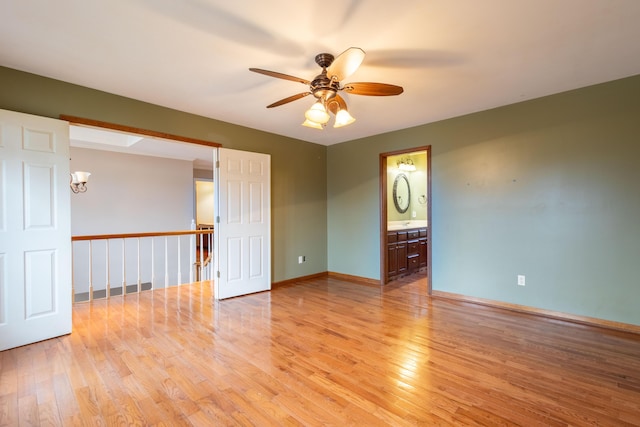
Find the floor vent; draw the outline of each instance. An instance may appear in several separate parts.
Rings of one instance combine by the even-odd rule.
[[[84,302],[89,300],[89,292],[83,292],[74,294],[74,302]],[[93,299],[102,299],[106,298],[107,294],[105,289],[100,290],[93,290]],[[122,295],[122,287],[112,287],[110,290],[110,296],[117,296]],[[137,293],[137,285],[126,285],[126,294]],[[151,282],[141,283],[141,291],[146,291],[152,289],[152,285]]]

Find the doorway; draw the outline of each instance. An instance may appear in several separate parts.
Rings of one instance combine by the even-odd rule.
[[[194,179],[194,198],[195,226],[196,230],[214,230],[214,187],[213,176],[205,178],[195,176]],[[212,235],[199,235],[196,239],[196,262],[208,262],[212,258],[213,240]],[[210,171],[207,175],[212,175],[214,171]],[[194,170],[194,176],[198,172]]]
[[[270,260],[270,155],[222,148],[218,144],[144,130],[85,119],[66,116],[62,118],[71,122],[72,127],[85,130],[91,128],[100,132],[125,134],[126,142],[113,151],[121,151],[135,145],[139,151],[143,143],[149,141],[145,148],[147,152],[163,145],[162,153],[154,153],[159,157],[166,157],[170,151],[169,159],[173,160],[191,149],[204,148],[208,153],[201,159],[185,159],[181,167],[189,169],[159,189],[165,194],[181,178],[191,175],[189,197],[195,196],[193,189],[198,160],[212,164],[214,191],[208,203],[213,203],[212,213],[215,219],[205,230],[216,228],[212,242],[208,244],[207,250],[213,259],[216,280],[212,280],[216,300],[271,289]],[[182,210],[183,221],[194,225],[195,203],[192,197],[189,206],[189,212],[185,212],[186,203],[178,203],[172,198],[162,197],[162,205],[155,210],[164,213],[166,205]],[[179,165],[151,169],[161,177],[178,170]],[[112,180],[122,176],[128,178],[134,170],[140,177],[139,167],[131,167],[127,174],[120,173],[112,176]],[[144,219],[143,225],[147,225],[157,215],[138,215]],[[201,265],[204,265],[204,241],[199,246]],[[176,274],[180,283],[183,270],[178,266]],[[140,188],[152,188],[159,187],[152,182]],[[124,278],[126,261],[123,255],[122,269]],[[171,257],[167,256],[165,248],[165,266],[167,266]],[[96,169],[100,164],[100,159],[94,159]],[[113,191],[119,197],[123,194],[119,191]],[[204,174],[207,178],[212,175],[208,171]],[[165,267],[165,278],[170,276]],[[179,246],[177,251],[179,259],[181,252]],[[108,169],[102,173],[108,175]]]
[[[71,236],[94,236],[93,238],[74,242],[74,301],[78,302],[160,288],[211,278],[211,233],[193,234],[174,234],[195,229],[197,221],[205,232],[213,226],[213,196],[208,198],[209,208],[206,216],[198,215],[195,202],[195,179],[206,180],[212,185],[215,147],[192,143],[143,133],[135,129],[118,129],[71,123],[69,127],[71,169],[92,172],[85,193],[71,195]],[[112,236],[108,238],[96,238],[96,236]],[[201,210],[207,202],[200,203]]]
[[[426,276],[428,280],[428,292],[431,293],[432,240],[431,205],[431,146],[424,146],[380,154],[380,200],[381,222],[380,242],[381,252],[381,281],[382,285],[406,276]]]

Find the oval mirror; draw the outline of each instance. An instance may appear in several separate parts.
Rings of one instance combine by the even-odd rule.
[[[408,210],[410,202],[410,188],[408,179],[406,175],[401,173],[396,176],[394,181],[393,190],[393,198],[394,204],[396,208],[399,213],[404,213]]]

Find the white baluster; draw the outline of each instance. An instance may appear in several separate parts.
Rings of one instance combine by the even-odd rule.
[[[126,268],[125,247],[125,240],[123,237],[122,242],[122,296],[126,295]]]
[[[189,245],[190,249],[189,254],[189,266],[190,264],[189,273],[189,282],[192,283],[194,282],[194,270],[193,266],[195,265],[195,235],[189,235]],[[196,227],[195,220],[192,219],[190,229],[195,231]]]
[[[75,245],[73,241],[72,242],[72,252],[71,263],[72,271],[71,269],[72,283],[72,294],[71,292],[72,298],[72,302],[74,303],[76,302],[75,297],[75,270],[74,266],[75,256]]]
[[[198,236],[200,244],[199,263],[199,280],[203,280],[203,274],[205,269],[204,266],[204,249],[203,251],[204,245],[203,246],[204,240],[204,236],[203,234],[199,234]]]
[[[141,289],[141,275],[140,270],[141,272],[140,263],[140,237],[136,238],[137,244],[137,292],[140,293]]]
[[[93,298],[93,289],[92,270],[92,240],[89,240],[89,300],[90,302]]]
[[[168,238],[166,235],[164,239],[165,245],[165,257],[164,261],[165,265],[165,287],[166,289],[169,285],[169,276],[168,255]]]
[[[177,284],[180,285],[182,284],[181,271],[181,245],[180,236],[176,236],[177,240],[178,249],[177,251],[177,255],[178,269],[177,267],[178,275],[178,279]]]
[[[109,240],[105,240],[106,250],[105,252],[106,256],[106,276],[105,278],[106,280],[107,298],[110,298],[111,294],[110,283],[110,249]]]
[[[154,289],[155,285],[155,248],[155,240],[152,236],[151,239],[151,288]]]

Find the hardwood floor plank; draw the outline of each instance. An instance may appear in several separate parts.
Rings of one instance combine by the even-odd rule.
[[[0,352],[0,397],[11,395],[17,395],[18,387],[18,370],[11,353],[6,351],[4,352]]]
[[[37,400],[35,394],[31,394],[27,395],[24,395],[18,399],[18,415],[20,422],[20,426],[39,426],[40,424]]]
[[[66,374],[54,374],[52,378],[52,383],[59,415],[64,425],[67,425],[67,421],[75,417],[80,413],[80,409],[72,387]]]
[[[12,393],[3,393],[0,397],[0,427],[10,426],[14,426],[19,418],[18,407],[18,400],[17,393],[16,392]]]
[[[0,426],[47,425],[139,425],[161,426],[258,425],[296,426],[515,425],[535,426],[640,425],[640,335],[610,330],[452,300],[428,298],[426,279],[404,279],[380,288],[333,278],[318,277],[284,285],[271,291],[218,302],[213,300],[211,283],[203,282],[74,305],[73,334],[0,353]]]
[[[38,402],[38,418],[39,422],[38,425],[45,426],[62,426],[63,424],[61,419],[59,415],[59,411],[55,400],[51,400],[53,401]]]

